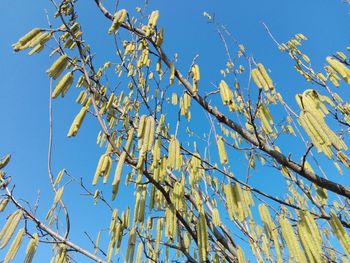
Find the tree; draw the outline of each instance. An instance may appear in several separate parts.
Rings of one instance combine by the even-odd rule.
[[[329,55],[322,69],[316,69],[301,47],[307,38],[300,32],[284,43],[279,43],[264,23],[265,30],[281,51],[289,55],[296,71],[306,80],[300,85],[313,86],[295,94],[295,99],[283,98],[273,79],[273,72],[251,55],[213,15],[205,12],[204,16],[219,35],[227,55],[226,68],[222,70],[222,78],[210,85],[201,82],[201,66],[196,56],[191,64],[180,68],[177,56],[170,58],[163,47],[167,35],[158,20],[160,13],[156,10],[145,13],[147,9],[137,7],[135,12],[118,7],[114,13],[106,9],[101,1],[95,0],[97,12],[104,17],[108,33],[114,41],[115,56],[101,64],[96,61],[94,47],[84,40],[85,29],[80,23],[75,0],[51,1],[56,10],[54,23],[48,19],[48,28],[34,28],[11,46],[15,52],[29,50],[29,56],[49,49],[54,60],[47,73],[51,80],[50,113],[50,139],[48,159],[48,173],[54,197],[45,217],[40,217],[28,203],[17,197],[14,186],[16,182],[6,170],[12,155],[5,156],[0,162],[2,195],[0,209],[7,219],[0,233],[0,248],[6,248],[5,263],[13,259],[22,243],[28,242],[24,262],[31,262],[37,247],[52,246],[53,262],[73,262],[76,257],[104,263],[120,259],[126,262],[161,262],[176,258],[180,261],[193,262],[246,262],[246,258],[258,261],[335,262],[348,262],[350,255],[349,220],[350,188],[340,182],[339,176],[350,167],[350,160],[347,154],[348,131],[350,124],[350,107],[345,94],[335,89],[350,84],[350,61],[342,50]],[[69,95],[75,95],[80,108],[73,120],[67,135],[71,139],[79,134],[88,120],[94,120],[100,130],[97,136],[97,143],[102,149],[94,175],[78,178],[64,168],[56,174],[52,168],[52,101]],[[82,193],[91,200],[107,209],[108,217],[99,222],[99,233],[86,233],[86,238],[91,241],[90,247],[83,247],[71,237],[71,211],[67,205],[75,200],[65,199],[65,193],[73,184],[79,186],[76,196]],[[280,184],[272,195],[270,184],[256,184],[252,172],[259,174],[271,174]],[[297,148],[285,146],[286,142],[298,144]],[[190,126],[192,119],[200,119],[194,126]],[[74,82],[80,91],[71,89]],[[331,169],[328,163],[333,163],[336,169]]]

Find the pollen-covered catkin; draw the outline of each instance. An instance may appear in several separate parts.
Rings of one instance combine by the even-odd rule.
[[[64,95],[68,90],[71,86],[73,82],[74,78],[73,77],[73,73],[71,72],[69,72],[63,76],[58,82],[53,92],[51,97],[54,99],[55,98],[61,94],[62,94],[63,97]]]
[[[350,84],[350,70],[342,63],[340,61],[336,59],[331,57],[327,57],[326,60],[336,73],[340,75],[346,82],[348,84]]]
[[[17,52],[18,51],[28,48],[29,46],[30,41],[39,34],[41,33],[41,29],[39,28],[34,28],[24,36],[18,40],[19,41],[12,45],[13,50]]]
[[[116,195],[117,195],[119,186],[120,180],[122,174],[122,170],[125,162],[126,157],[126,153],[127,152],[123,151],[120,156],[119,159],[115,173],[114,179],[112,185],[112,200],[114,200]]]
[[[7,155],[3,158],[0,160],[0,169],[4,168],[9,162],[11,158],[11,155],[9,154]]]
[[[22,242],[23,237],[25,233],[25,228],[23,228],[19,230],[10,247],[5,257],[4,262],[5,263],[7,263],[13,260],[15,257]]]
[[[274,89],[274,87],[273,83],[271,79],[267,73],[266,69],[265,68],[262,64],[258,64],[257,67],[263,78],[267,84],[267,85],[270,90]]]
[[[149,27],[154,28],[156,26],[159,16],[159,12],[160,11],[156,10],[152,12],[150,16],[149,21],[148,23]]]
[[[80,111],[73,121],[72,125],[71,126],[67,135],[68,137],[72,137],[76,136],[77,133],[84,119],[88,109],[89,108],[85,106],[83,107],[82,107]]]
[[[192,67],[191,71],[193,82],[193,91],[196,95],[198,91],[198,82],[200,79],[200,75],[199,66],[196,64],[195,63]]]
[[[39,242],[38,235],[36,232],[34,235],[33,233],[33,238],[31,238],[27,246],[26,251],[26,256],[24,260],[24,263],[31,263],[33,259],[35,253]]]
[[[110,154],[103,154],[100,158],[98,163],[92,185],[96,185],[99,177],[102,177],[109,173],[112,165],[112,161],[110,156],[108,155]]]
[[[17,226],[18,225],[23,214],[23,211],[21,210],[17,210],[9,216],[5,224],[0,233],[0,241],[1,241],[0,245],[0,249],[4,248],[7,244],[11,238]]]
[[[3,212],[4,211],[6,207],[9,202],[9,198],[3,198],[5,199],[1,199],[0,202],[0,212]]]
[[[51,66],[47,71],[47,74],[55,80],[56,79],[57,79],[64,70],[68,63],[68,56],[66,55],[61,55]]]
[[[122,24],[124,22],[127,15],[127,11],[124,9],[122,9],[115,13],[115,14],[113,18],[113,21],[111,26],[108,31],[108,34],[110,34],[116,31]]]
[[[217,136],[217,143],[219,155],[221,164],[226,164],[228,161],[227,155],[224,143],[222,136]]]
[[[174,64],[171,64],[170,69],[170,71],[169,82],[171,86],[174,82],[175,76],[175,68]]]

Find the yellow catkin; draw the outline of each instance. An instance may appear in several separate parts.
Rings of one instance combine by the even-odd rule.
[[[63,186],[57,190],[55,195],[54,198],[54,205],[56,205],[61,199],[63,194],[64,188],[64,186]]]
[[[144,187],[141,191],[140,189],[141,193],[141,197],[140,204],[139,208],[137,221],[140,223],[142,223],[144,220],[146,204],[146,191]]]
[[[122,9],[115,13],[115,14],[113,18],[113,21],[111,26],[108,31],[108,34],[111,34],[117,30],[122,24],[124,22],[127,15],[127,11],[124,9]]]
[[[219,85],[219,89],[222,101],[224,105],[229,105],[233,99],[233,94],[231,90],[227,84],[224,80],[222,80]]]
[[[262,79],[262,77],[260,73],[257,68],[251,70],[251,75],[254,82],[259,89],[263,88],[263,85],[261,81]]]
[[[200,79],[200,75],[199,66],[196,64],[195,63],[192,67],[191,71],[192,75],[193,83],[193,91],[196,95],[198,91],[198,82]]]
[[[292,226],[288,220],[283,216],[279,216],[279,221],[281,228],[282,235],[283,237],[286,242],[290,255],[295,261],[300,263],[307,262],[305,255],[300,247],[298,240],[295,234]]]
[[[69,72],[60,79],[52,93],[51,97],[54,98],[55,98],[61,94],[62,94],[63,97],[64,95],[71,86],[73,82],[74,78],[73,77],[73,73],[71,72]]]
[[[95,175],[93,179],[93,185],[96,185],[99,177],[101,176],[105,176],[106,172],[110,172],[107,170],[110,170],[111,166],[111,162],[110,158],[108,154],[104,154],[100,157],[96,170]]]
[[[262,64],[258,64],[257,67],[263,78],[266,82],[270,90],[274,89],[274,87],[273,83],[271,79],[267,73],[264,66]]]
[[[149,123],[150,128],[149,129],[147,144],[147,150],[150,151],[153,149],[154,143],[155,126],[155,118],[154,120],[153,116],[148,116],[148,120],[147,120]]]
[[[9,202],[9,198],[3,198],[5,199],[1,199],[0,202],[0,212],[3,212],[4,211],[6,207]]]
[[[114,179],[112,185],[112,200],[114,200],[116,195],[117,195],[119,186],[120,179],[122,174],[122,170],[125,162],[126,157],[126,153],[127,152],[123,151],[120,156],[119,159],[115,173]]]
[[[83,105],[84,105],[87,99],[87,94],[85,90],[83,91],[81,91],[78,95],[76,99],[76,103]]]
[[[5,224],[0,233],[0,239],[1,243],[0,244],[0,249],[4,248],[7,244],[11,238],[23,214],[22,210],[18,210],[9,216]]]
[[[111,221],[110,223],[109,232],[112,233],[113,233],[116,226],[116,225],[118,218],[118,209],[114,209],[112,213]]]
[[[334,233],[337,237],[340,243],[344,250],[345,254],[349,257],[350,257],[350,238],[347,233],[342,224],[334,212],[332,211],[330,215],[331,215],[331,219],[328,221],[331,226]]]
[[[136,242],[136,228],[134,227],[130,230],[129,235],[129,237],[127,249],[126,253],[125,260],[126,263],[130,263],[134,262],[134,253]]]
[[[3,158],[0,160],[0,169],[3,169],[9,162],[11,158],[11,155],[9,154],[7,155]]]
[[[147,150],[148,150],[149,145],[148,147],[150,137],[151,129],[151,123],[150,116],[147,116],[145,120],[145,124],[144,131],[142,135],[142,147],[146,148],[144,149]]]
[[[37,45],[28,52],[29,57],[30,56],[36,53],[38,53],[44,49],[44,45],[40,44]]]
[[[107,251],[107,262],[110,262],[113,254],[113,250],[115,245],[116,240],[115,235],[112,235],[112,236],[109,243]]]
[[[272,135],[274,134],[273,130],[270,126],[274,124],[273,121],[272,117],[267,107],[263,104],[261,104],[259,108],[259,115],[261,119],[262,123],[262,126],[265,133]]]
[[[217,208],[214,208],[212,211],[212,216],[213,224],[216,226],[220,226],[221,224],[220,216],[219,212]]]
[[[39,242],[38,234],[36,232],[34,235],[33,233],[33,238],[31,238],[27,246],[26,251],[26,256],[24,260],[24,263],[31,263],[33,259],[35,253]]]
[[[165,236],[170,239],[174,239],[174,236],[176,232],[177,225],[176,219],[176,215],[173,209],[169,207],[167,207],[165,211],[165,223],[166,221],[165,228]]]
[[[206,262],[207,258],[208,250],[209,246],[208,239],[208,232],[205,215],[202,213],[200,213],[197,223],[197,230],[198,242],[198,246],[200,257],[200,262]]]
[[[141,263],[143,252],[143,244],[141,241],[138,245],[136,257],[135,263]]]
[[[238,183],[235,183],[233,187],[233,196],[235,211],[237,215],[238,220],[243,221],[248,216],[249,212],[249,207],[245,205],[244,201],[244,197],[242,191],[242,190]]]
[[[337,152],[337,156],[339,160],[340,161],[341,161],[346,168],[349,168],[350,166],[350,158],[345,154],[341,151],[339,151]]]
[[[169,143],[168,152],[167,167],[170,169],[174,169],[178,170],[180,167],[182,162],[182,158],[180,154],[180,145],[177,139],[173,136],[172,137]]]
[[[173,105],[177,105],[178,103],[178,97],[176,93],[172,93],[171,102]]]
[[[121,244],[123,237],[123,231],[124,227],[123,227],[122,223],[118,222],[117,229],[116,227],[115,235],[117,239],[117,242],[115,254],[117,254],[121,245]]]
[[[229,184],[222,186],[224,187],[224,191],[226,199],[227,209],[229,216],[231,220],[234,220],[235,216],[234,211],[233,205],[234,207],[233,195],[232,188],[230,184]]]
[[[41,33],[36,35],[27,45],[27,47],[34,48],[38,46],[42,46],[43,47],[45,43],[51,39],[52,33],[47,32],[45,33]]]
[[[107,110],[111,109],[112,106],[116,97],[115,96],[113,92],[110,96],[106,106],[106,109],[109,109]]]
[[[77,115],[73,121],[73,122],[69,130],[67,135],[68,137],[72,137],[76,136],[77,132],[78,132],[81,125],[84,119],[88,109],[89,108],[85,106],[83,107],[82,107],[80,111]]]
[[[175,143],[175,170],[179,171],[181,168],[183,160],[182,157],[181,153],[180,144],[178,140],[176,138]]]
[[[25,228],[23,228],[19,230],[10,247],[5,257],[4,262],[5,263],[7,263],[13,260],[15,257],[22,242],[23,237],[25,233]]]
[[[156,25],[159,18],[159,10],[154,10],[156,11],[152,11],[152,12],[149,19],[148,26],[152,28],[154,28]]]
[[[143,144],[142,147],[139,152],[138,163],[137,161],[136,169],[141,169],[144,163],[146,155],[147,155],[147,145],[145,144]]]
[[[147,116],[146,115],[142,115],[140,118],[139,124],[137,132],[137,136],[138,138],[142,137],[143,133],[144,133],[145,121]]]
[[[105,184],[107,181],[111,170],[112,164],[112,160],[109,154],[106,154],[104,158],[104,160],[101,167],[101,172],[100,176],[103,176],[103,183]]]
[[[247,262],[245,258],[244,253],[240,246],[238,246],[237,249],[237,255],[238,263],[245,263]]]
[[[161,218],[158,218],[157,222],[156,239],[155,252],[157,256],[159,256],[159,252],[160,242],[161,242],[163,233],[162,234],[163,224],[163,220],[165,219]]]
[[[64,169],[60,170],[60,171],[57,176],[54,183],[54,186],[58,185],[60,183],[62,179],[64,174],[65,174],[65,169]]]
[[[278,231],[272,219],[267,207],[263,204],[261,204],[258,209],[259,211],[260,216],[265,228],[267,236],[271,239],[272,239],[274,244],[277,258],[277,262],[281,263],[282,262],[283,262],[279,243],[278,238]]]
[[[221,164],[226,164],[228,161],[228,159],[224,143],[222,136],[217,136],[217,140],[216,138],[217,144],[219,155],[220,160]]]
[[[134,128],[131,128],[128,132],[128,136],[127,141],[125,145],[125,147],[124,147],[126,152],[129,152],[131,148],[134,135]]]
[[[297,225],[298,235],[305,253],[308,260],[308,262],[316,262],[314,263],[322,262],[321,256],[322,254],[321,248],[321,244],[318,243],[317,240],[313,239],[312,233],[310,231],[305,220],[301,219],[298,223]]]
[[[33,29],[21,38],[15,43],[12,46],[13,50],[17,52],[18,51],[28,48],[29,47],[28,43],[29,44],[31,40],[41,33],[41,29],[39,28],[35,28]]]
[[[337,73],[338,74],[345,80],[347,84],[350,84],[350,70],[342,63],[338,60],[334,58],[330,57],[327,57],[326,60],[329,64]]]
[[[170,69],[170,71],[169,82],[171,86],[174,82],[175,76],[175,68],[174,64],[171,64]]]
[[[336,134],[329,128],[324,119],[328,112],[327,107],[323,104],[324,102],[332,106],[333,103],[325,96],[320,95],[314,90],[308,89],[302,94],[296,94],[296,100],[298,104],[302,111],[300,115],[299,121],[311,139],[313,143],[319,152],[323,152],[329,159],[332,158],[333,154],[331,147],[332,146],[338,151],[342,149],[347,149],[345,142]]]
[[[271,258],[270,251],[270,246],[269,242],[271,242],[267,239],[266,235],[262,234],[262,239],[261,237],[262,243],[262,250],[267,260],[269,260]]]
[[[157,168],[159,167],[159,163],[161,158],[161,142],[160,138],[158,138],[155,143],[154,145],[153,152],[153,159],[152,166],[153,168]]]
[[[54,79],[54,80],[57,79],[64,70],[66,68],[68,61],[68,56],[66,55],[61,55],[51,66],[47,71],[48,75]]]
[[[135,224],[138,220],[139,216],[139,211],[140,211],[139,209],[141,201],[141,195],[140,191],[136,191],[138,192],[135,192],[135,199],[134,214],[134,222]]]

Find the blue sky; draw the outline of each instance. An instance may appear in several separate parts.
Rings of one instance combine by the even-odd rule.
[[[292,70],[292,63],[287,55],[279,51],[262,26],[262,22],[266,23],[279,42],[288,41],[295,33],[302,33],[310,39],[304,44],[304,51],[312,59],[314,67],[320,69],[325,62],[325,57],[349,45],[349,7],[340,0],[307,1],[297,0],[291,1],[279,0],[261,1],[257,0],[243,1],[183,0],[175,1],[149,0],[149,11],[159,8],[161,16],[158,23],[165,27],[165,37],[164,48],[170,57],[177,52],[179,59],[178,65],[185,73],[195,55],[199,54],[198,64],[201,68],[201,86],[209,86],[211,82],[218,83],[222,77],[219,70],[225,67],[226,60],[222,43],[214,29],[203,15],[204,10],[213,15],[231,31],[235,38],[247,48],[248,52],[270,69],[278,90],[286,98],[290,97],[293,102],[294,94],[311,87],[299,74]],[[0,110],[2,117],[0,133],[0,157],[10,152],[13,157],[8,169],[16,186],[14,194],[34,204],[40,190],[40,204],[37,216],[43,218],[51,204],[53,196],[49,186],[47,169],[49,79],[44,72],[54,60],[48,58],[48,51],[28,57],[25,52],[16,54],[11,50],[11,44],[34,27],[47,27],[45,8],[54,24],[52,5],[48,0],[25,1],[11,0],[3,0],[0,12],[0,55],[1,83]],[[80,106],[73,102],[78,91],[74,90],[64,99],[58,99],[53,102],[54,129],[53,170],[57,174],[60,169],[65,168],[75,177],[82,177],[91,190],[90,184],[98,159],[103,150],[99,149],[95,143],[98,130],[95,119],[86,118],[77,138],[69,139],[65,136]],[[72,217],[72,240],[87,248],[92,246],[82,233],[87,229],[96,235],[100,225],[109,226],[108,210],[101,205],[92,207],[92,200],[80,195],[79,188],[70,183],[64,196]],[[91,44],[97,63],[102,64],[115,53],[112,47],[112,38],[106,34],[110,23],[96,10],[93,0],[85,1],[80,0],[78,4],[79,20],[83,27],[85,40]],[[124,208],[128,195],[128,188],[123,188],[119,198],[114,205],[119,208]],[[133,12],[136,5],[142,6],[142,1],[129,1],[121,0],[119,5]],[[47,262],[50,258],[49,249],[40,249],[40,262]],[[198,126],[201,122],[200,117],[192,119],[192,127]],[[112,12],[114,1],[104,1]],[[4,214],[0,214],[0,223],[4,222]],[[292,147],[286,142],[285,147]],[[82,259],[78,262],[89,262]],[[0,251],[1,259],[4,251]]]

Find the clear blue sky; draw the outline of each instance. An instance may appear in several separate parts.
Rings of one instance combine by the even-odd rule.
[[[319,70],[325,61],[325,57],[339,50],[343,50],[350,43],[349,26],[349,7],[340,0],[307,1],[297,0],[290,1],[272,0],[268,1],[252,0],[227,1],[217,0],[183,0],[175,1],[149,0],[149,10],[159,9],[161,14],[159,22],[165,29],[165,50],[170,56],[178,52],[180,69],[187,70],[194,56],[200,54],[198,62],[201,67],[201,86],[209,86],[211,82],[218,83],[222,77],[218,69],[224,68],[226,60],[222,43],[213,28],[202,15],[204,11],[214,14],[217,20],[223,23],[257,60],[270,68],[278,90],[286,98],[304,90],[311,87],[292,68],[292,63],[287,55],[280,52],[265,31],[261,22],[265,22],[279,42],[288,41],[295,33],[302,33],[310,39],[304,45],[305,51]],[[43,219],[52,202],[52,198],[47,173],[48,116],[49,80],[45,72],[53,60],[49,59],[46,51],[28,58],[26,52],[15,54],[11,48],[11,44],[34,27],[48,27],[44,9],[47,9],[51,20],[54,21],[51,3],[47,0],[26,1],[10,0],[2,0],[0,12],[0,67],[1,71],[0,98],[1,125],[0,134],[0,157],[10,152],[13,157],[8,169],[16,186],[15,195],[34,203],[40,190],[40,204],[37,216]],[[76,139],[68,139],[66,135],[73,119],[80,107],[73,102],[78,91],[74,90],[64,100],[58,99],[54,101],[54,132],[53,169],[56,174],[61,168],[66,168],[75,178],[83,177],[86,184],[92,189],[90,185],[97,161],[102,151],[95,144],[98,128],[94,119],[87,118]],[[101,226],[108,226],[109,222],[108,210],[101,205],[91,208],[92,200],[82,196],[78,187],[70,184],[64,196],[71,214],[72,222],[71,239],[83,247],[91,249],[91,245],[82,233],[87,230],[94,236]],[[114,54],[113,50],[104,47],[112,47],[112,38],[107,36],[106,32],[110,24],[97,10],[93,0],[80,0],[78,4],[79,20],[83,27],[86,41],[90,42],[92,49],[96,54],[96,61],[101,64]],[[123,190],[118,200],[113,203],[117,208],[123,208],[128,199],[127,190]],[[35,262],[48,262],[51,255],[49,249],[40,249],[40,255]],[[130,1],[120,0],[120,7],[130,8]],[[132,1],[132,13],[137,2],[141,7],[143,1]],[[200,124],[200,118],[193,118],[193,126]],[[4,222],[4,214],[0,214],[0,224]],[[0,259],[5,255],[0,250]],[[81,258],[78,262],[89,262]],[[21,262],[18,256],[16,262]],[[110,195],[108,188],[106,195]],[[272,187],[278,186],[277,182]]]

